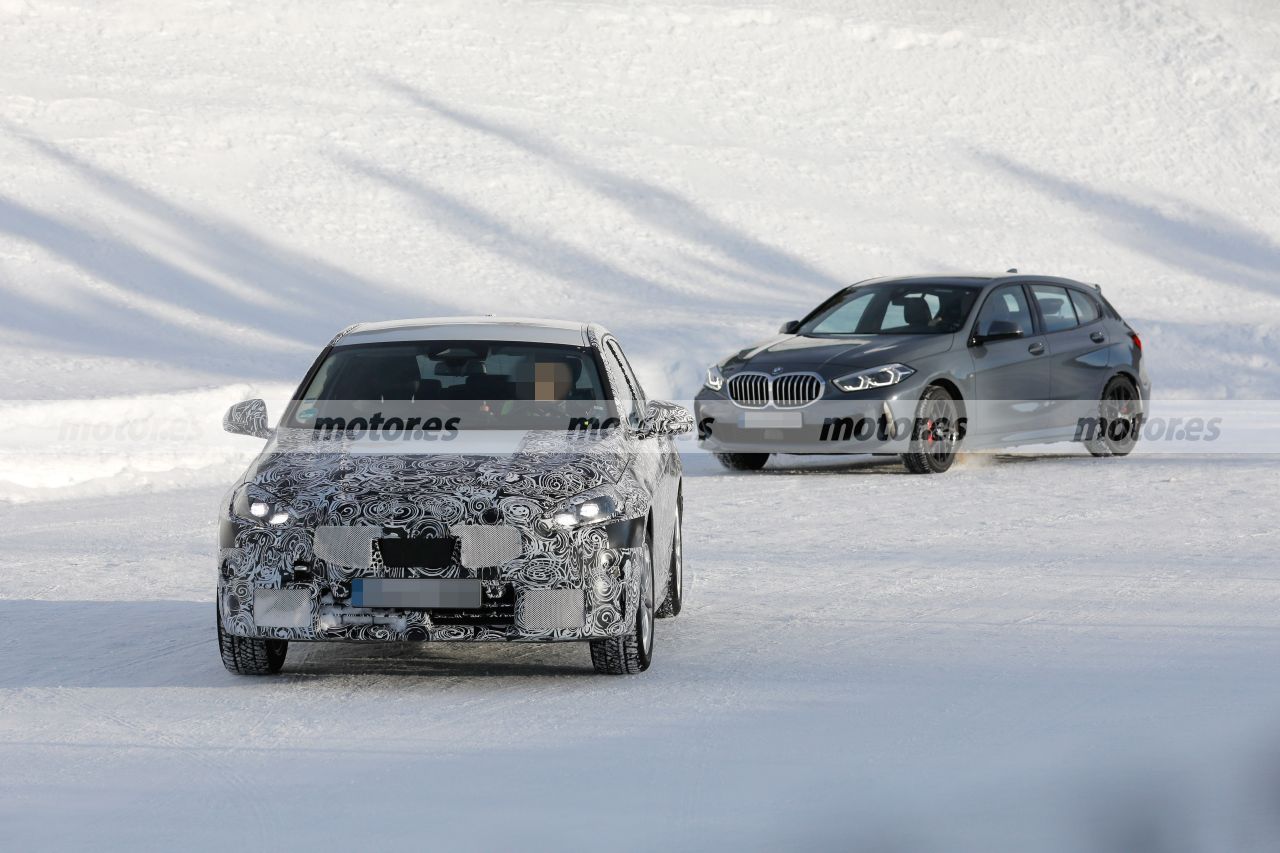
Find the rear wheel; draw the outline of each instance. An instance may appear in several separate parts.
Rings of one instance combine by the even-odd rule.
[[[287,656],[288,640],[241,637],[223,632],[220,615],[217,621],[217,630],[220,654],[223,664],[228,671],[241,675],[265,675],[279,673]]]
[[[670,567],[668,571],[666,597],[663,603],[656,612],[657,618],[665,618],[677,616],[681,612],[683,588],[682,555],[682,502],[678,501],[677,506],[671,553]]]
[[[925,389],[917,407],[910,449],[901,456],[904,465],[909,472],[915,474],[935,474],[947,471],[954,463],[960,439],[959,408],[955,400],[946,389],[935,385]]]
[[[632,630],[623,636],[590,641],[590,650],[593,666],[597,673],[614,675],[635,674],[643,672],[649,668],[651,662],[654,636],[654,578],[651,542],[648,537],[640,551],[644,565],[638,567],[640,575],[640,596]]]
[[[1099,404],[1099,421],[1091,437],[1086,438],[1083,443],[1094,457],[1127,456],[1137,443],[1141,421],[1141,401],[1134,383],[1126,377],[1118,375],[1109,381],[1102,394]]]
[[[761,470],[767,462],[770,455],[769,453],[715,453],[717,460],[725,467],[731,470]]]

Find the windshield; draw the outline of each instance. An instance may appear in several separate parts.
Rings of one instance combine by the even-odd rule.
[[[594,420],[593,426],[606,424],[613,412],[597,355],[591,348],[541,343],[458,340],[364,344],[335,347],[313,371],[299,397],[292,402],[282,425],[289,428],[341,431],[347,429],[391,429],[442,431],[473,429],[581,429],[580,419]]]
[[[948,334],[957,332],[962,328],[981,288],[977,286],[947,285],[892,284],[867,286],[839,294],[815,310],[799,327],[798,333],[817,335],[899,335]]]

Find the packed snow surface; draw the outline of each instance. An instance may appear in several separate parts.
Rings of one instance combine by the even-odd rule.
[[[235,679],[221,668],[213,641],[215,516],[219,496],[260,445],[218,431],[227,404],[260,395],[276,414],[317,351],[352,321],[487,312],[596,321],[620,336],[652,396],[688,399],[708,364],[769,333],[845,284],[878,274],[1018,269],[1094,281],[1142,335],[1156,392],[1167,399],[1245,401],[1280,398],[1280,7],[1264,0],[810,3],[211,2],[0,0],[0,411],[8,435],[0,460],[0,827],[13,849],[198,849],[374,846],[670,849],[824,847],[891,850],[1267,850],[1276,849],[1280,630],[1276,456],[1184,455],[1107,460],[1041,454],[971,458],[943,478],[912,478],[884,459],[776,459],[759,475],[730,475],[696,452],[686,458],[688,609],[658,627],[655,667],[634,679],[594,677],[582,646],[295,647],[278,679]]]

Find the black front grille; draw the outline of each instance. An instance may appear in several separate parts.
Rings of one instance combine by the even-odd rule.
[[[419,537],[417,538],[385,538],[378,540],[379,549],[385,566],[389,568],[443,568],[453,564],[456,541],[455,537]]]

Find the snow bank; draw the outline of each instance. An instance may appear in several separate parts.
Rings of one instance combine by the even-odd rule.
[[[231,483],[261,448],[262,441],[221,431],[221,417],[230,404],[257,396],[268,400],[268,410],[278,416],[293,390],[291,386],[240,384],[181,393],[59,401],[0,401],[0,422],[5,424],[6,441],[0,451],[0,501],[21,502],[54,498],[62,499]]]
[[[993,0],[966,5],[962,16],[931,4],[813,3],[802,9],[744,4],[544,4],[526,9],[486,3],[181,6],[134,0],[106,8],[12,3],[0,32],[0,289],[4,302],[0,389],[11,398],[114,396],[250,381],[294,381],[317,349],[350,321],[484,311],[592,319],[612,327],[633,352],[654,395],[689,396],[707,362],[775,329],[841,285],[870,275],[936,270],[1037,270],[1097,281],[1143,333],[1161,393],[1204,398],[1277,395],[1280,162],[1273,143],[1280,86],[1279,22],[1269,3],[1034,4],[1014,14]]]

